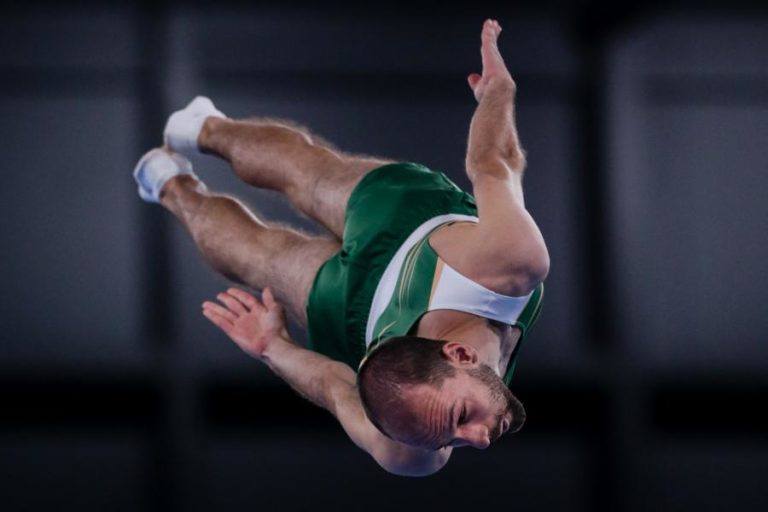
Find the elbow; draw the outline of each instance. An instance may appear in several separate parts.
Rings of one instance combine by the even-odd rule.
[[[547,278],[550,268],[550,260],[548,252],[545,245],[525,257],[524,261],[517,260],[513,268],[512,273],[514,277],[512,295],[515,296],[525,296],[532,292]]]
[[[528,273],[529,279],[532,284],[531,290],[533,289],[543,282],[548,276],[550,269],[550,258],[546,246],[543,246],[537,255],[532,261],[528,269]]]
[[[432,475],[438,472],[443,466],[435,467],[415,467],[403,466],[405,467],[397,466],[382,466],[388,473],[399,476],[412,477],[424,477]]]
[[[423,477],[432,475],[440,471],[445,465],[450,458],[451,450],[447,448],[436,452],[432,452],[414,453],[412,449],[396,450],[392,451],[383,456],[374,456],[377,463],[385,470],[389,473],[400,476],[413,477]]]

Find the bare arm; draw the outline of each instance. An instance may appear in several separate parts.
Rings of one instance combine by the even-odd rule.
[[[355,372],[347,365],[289,343],[273,343],[267,353],[265,360],[272,370],[298,391],[314,402],[330,411],[337,419],[347,434],[354,443],[373,457],[379,465],[389,472],[405,476],[425,476],[436,472],[447,462],[451,452],[450,448],[436,452],[408,446],[385,437],[370,421],[365,414],[358,392]]]
[[[517,182],[521,182],[522,173],[526,165],[525,153],[520,144],[516,126],[514,100],[517,87],[511,78],[492,76],[486,83],[470,125],[466,165],[468,176],[473,183],[484,173],[490,173],[499,178],[510,179],[515,178]],[[522,203],[522,192],[518,200]]]
[[[468,175],[472,181],[481,173],[490,172],[506,178],[509,174],[501,171],[509,171],[520,176],[525,168],[525,155],[520,145],[515,123],[515,113],[514,104],[516,85],[506,67],[497,45],[497,39],[501,32],[501,26],[494,20],[486,20],[481,33],[481,42],[482,76],[474,73],[467,78],[479,104],[471,122],[466,162]]]
[[[473,247],[482,247],[483,251],[475,251],[472,257],[475,264],[509,276],[515,284],[516,295],[525,295],[543,280],[549,269],[549,257],[543,237],[533,219],[525,208],[521,178],[526,165],[525,153],[520,144],[515,121],[515,105],[516,85],[508,71],[497,46],[497,39],[502,29],[494,20],[486,20],[481,36],[482,75],[472,74],[467,78],[478,102],[470,127],[466,160],[466,171],[473,185],[473,191],[478,207],[479,223],[467,245]]]
[[[362,406],[356,384],[356,374],[349,366],[297,345],[287,333],[282,307],[275,302],[269,289],[265,290],[263,304],[250,294],[238,289],[232,288],[217,296],[227,307],[210,302],[204,303],[204,315],[229,335],[245,352],[262,361],[301,395],[333,413],[353,442],[372,456],[380,466],[392,473],[407,476],[421,476],[435,473],[446,463],[451,453],[449,448],[437,452],[418,449],[394,441],[381,434],[368,419]]]

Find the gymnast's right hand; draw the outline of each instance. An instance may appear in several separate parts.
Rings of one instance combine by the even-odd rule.
[[[277,338],[290,339],[287,331],[285,313],[282,305],[276,302],[271,290],[267,288],[262,292],[263,303],[249,293],[237,288],[229,288],[226,292],[218,293],[217,298],[224,306],[208,301],[203,302],[203,315],[220,328],[243,350],[250,355],[260,359],[270,342]]]

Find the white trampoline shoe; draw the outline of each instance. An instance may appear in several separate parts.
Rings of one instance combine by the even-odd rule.
[[[197,96],[184,108],[173,113],[169,117],[164,130],[164,137],[165,145],[174,151],[190,158],[201,154],[198,142],[199,135],[205,120],[209,117],[227,118],[224,114],[216,108],[210,99],[204,96]]]
[[[138,191],[141,198],[148,202],[159,203],[161,190],[167,181],[175,176],[185,174],[195,176],[191,164],[187,158],[177,153],[172,153],[160,148],[155,148],[144,154],[135,167],[133,175],[138,185]]]

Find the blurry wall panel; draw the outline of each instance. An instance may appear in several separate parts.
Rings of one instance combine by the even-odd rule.
[[[135,191],[130,181],[130,168],[125,165],[133,159],[136,102],[124,98],[90,98],[85,96],[59,99],[6,98],[0,101],[2,119],[13,120],[13,130],[8,130],[0,142],[5,167],[0,194],[5,214],[0,222],[2,236],[7,242],[1,257],[5,278],[0,301],[2,312],[0,356],[4,361],[57,359],[87,361],[130,357],[138,354],[137,331],[137,228],[135,214]]]
[[[138,102],[131,98],[131,72],[138,64],[131,12],[122,8],[77,10],[47,6],[5,16],[0,37],[0,71],[2,75],[0,113],[5,127],[0,145],[4,160],[0,191],[3,211],[0,232],[5,242],[0,258],[5,278],[0,296],[1,326],[0,360],[5,364],[25,362],[61,362],[130,361],[142,353],[138,337],[138,232],[134,184],[130,177],[130,166],[135,156]]]
[[[766,140],[768,133],[768,64],[761,49],[768,44],[767,22],[701,20],[651,23],[627,36],[611,55],[611,198],[614,217],[612,246],[617,260],[620,324],[633,352],[657,367],[703,369],[765,368],[768,357],[764,334],[768,324],[764,305],[768,299],[768,275],[763,267],[768,253],[768,207],[764,192],[768,187]]]
[[[108,7],[90,6],[87,10],[68,7],[57,7],[53,4],[45,7],[38,6],[25,13],[4,15],[2,29],[0,33],[0,65],[29,70],[70,70],[74,73],[124,69],[130,69],[138,64],[138,57],[129,10],[113,6]],[[56,84],[52,82],[49,90],[54,93]]]
[[[638,251],[634,279],[646,275],[651,294],[642,296],[648,302],[639,306],[643,330],[659,342],[651,342],[646,349],[656,362],[706,366],[720,363],[738,366],[768,359],[765,335],[768,324],[765,305],[768,298],[768,273],[764,270],[768,255],[768,203],[765,192],[768,188],[768,153],[761,141],[768,140],[768,105],[761,107],[725,107],[699,106],[665,107],[649,106],[645,144],[650,148],[646,178],[651,184],[645,212],[636,212],[646,223],[641,235],[645,246]]]

